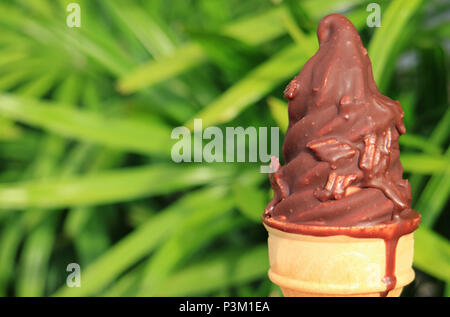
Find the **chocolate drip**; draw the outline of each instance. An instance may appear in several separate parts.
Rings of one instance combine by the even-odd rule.
[[[382,238],[386,243],[386,293],[395,286],[394,266],[396,245],[399,237],[413,231],[418,225],[421,216],[410,208],[411,192],[408,181],[402,178],[403,171],[399,158],[398,137],[406,131],[403,122],[403,112],[399,103],[390,99],[379,92],[373,79],[371,62],[356,30],[349,20],[338,14],[333,14],[322,19],[317,31],[320,47],[318,51],[304,66],[300,74],[291,81],[284,93],[289,102],[289,127],[282,147],[286,163],[283,167],[276,161],[277,169],[270,176],[274,197],[265,210],[263,220],[267,225],[289,232],[318,235],[334,235],[343,234],[355,237]]]
[[[386,290],[380,293],[380,297],[386,297],[390,291],[394,289],[396,285],[395,267],[396,253],[396,245],[397,247],[399,237],[397,236],[390,239],[385,239],[386,253],[386,263],[385,276],[382,281],[386,284]]]

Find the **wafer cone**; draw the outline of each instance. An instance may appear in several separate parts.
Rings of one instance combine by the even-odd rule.
[[[268,242],[270,267],[268,275],[272,282],[280,286],[284,296],[288,297],[357,296],[380,296],[386,289],[386,284],[382,281],[385,275],[386,261],[385,243],[383,239],[373,238],[357,238],[340,235],[332,236],[315,236],[289,233],[264,225],[269,233]],[[399,238],[396,250],[395,265],[395,275],[397,279],[395,288],[389,292],[386,296],[400,296],[402,289],[414,279],[414,272],[412,268],[413,254],[413,232]]]

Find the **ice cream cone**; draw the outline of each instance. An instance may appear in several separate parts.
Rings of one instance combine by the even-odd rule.
[[[383,281],[386,270],[386,260],[385,243],[383,239],[375,238],[356,238],[342,235],[328,236],[317,236],[289,233],[264,225],[269,233],[268,242],[270,267],[268,275],[272,282],[280,286],[284,296],[290,297],[355,296],[369,297],[374,296],[381,296],[386,290],[386,285]],[[386,296],[399,296],[404,286],[410,283],[414,278],[414,272],[412,268],[413,254],[413,232],[400,237],[396,248],[395,263],[395,272],[396,282],[395,287]]]

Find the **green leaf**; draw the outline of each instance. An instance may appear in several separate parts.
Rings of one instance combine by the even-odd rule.
[[[195,296],[201,294],[206,294],[224,288],[241,285],[266,276],[268,268],[267,246],[264,244],[248,249],[221,251],[198,263],[193,264],[172,275],[160,290],[157,296]]]
[[[28,69],[24,69],[22,70],[16,70],[15,72],[11,72],[2,76],[0,80],[0,91],[4,91],[8,90],[12,88],[20,83],[24,82],[32,72],[32,70]]]
[[[447,140],[448,140],[450,133],[450,108],[447,108],[447,110],[444,115],[439,121],[437,125],[435,126],[430,138],[431,143],[432,143],[439,146]]]
[[[449,163],[446,170],[442,173],[432,176],[427,183],[415,205],[415,209],[422,213],[421,225],[431,228],[440,214],[444,209],[450,195],[450,163]],[[450,160],[450,147],[446,153],[446,158]]]
[[[42,128],[66,137],[79,139],[88,142],[97,143],[118,149],[130,151],[145,154],[155,154],[161,156],[169,156],[172,141],[170,140],[171,131],[168,127],[160,123],[153,122],[148,124],[134,120],[118,118],[109,118],[98,113],[80,110],[58,104],[43,102],[32,99],[17,97],[5,94],[0,94],[0,114],[11,119]]]
[[[50,71],[44,75],[40,74],[35,78],[34,78],[29,82],[19,88],[16,92],[19,95],[29,97],[41,97],[48,93],[52,87],[56,84],[57,80],[61,77],[61,70],[58,66],[57,68]]]
[[[301,45],[305,39],[305,33],[303,33],[303,29],[300,28],[300,24],[298,24],[298,21],[292,11],[288,9],[282,11],[282,20],[285,27],[289,34],[292,38],[296,44]],[[289,1],[288,4],[289,6]]]
[[[73,176],[62,179],[48,179],[44,181],[33,181],[0,185],[0,209],[49,208],[63,208],[77,206],[93,205],[114,203],[133,200],[154,195],[168,194],[199,185],[221,180],[231,175],[232,170],[192,165],[177,166],[168,164],[160,165],[155,164],[150,166],[127,168],[112,171],[95,173],[85,176]]]
[[[246,16],[225,26],[222,32],[225,35],[236,39],[250,45],[259,45],[272,40],[286,33],[286,30],[281,22],[282,17],[281,12],[284,8],[278,7],[273,8],[258,14]]]
[[[172,55],[168,56],[157,61],[150,61],[138,67],[121,77],[117,85],[119,90],[124,93],[131,93],[180,74],[197,66],[206,60],[207,56],[203,51],[200,46],[191,43],[180,47],[174,51]],[[233,23],[224,27],[223,31],[223,35],[229,36],[250,45],[258,45],[272,40],[287,32],[283,20],[285,12],[285,7],[280,6],[275,8],[251,17],[246,17],[239,21]],[[335,9],[343,9],[358,2],[354,0],[349,1],[333,2],[327,2],[327,6],[320,7],[320,9],[316,9],[316,2],[305,3],[306,10],[312,10],[315,17],[320,17],[330,11],[330,6]]]
[[[440,146],[445,143],[449,135],[450,129],[450,107],[442,118],[434,128],[429,138],[429,143],[430,143],[436,146]],[[410,179],[413,196],[421,186],[424,180],[424,175],[414,174]],[[433,178],[438,178],[442,175],[433,175],[432,179]],[[438,180],[434,182],[439,182]]]
[[[226,192],[223,188],[210,188],[194,192],[187,195],[167,208],[151,218],[131,233],[118,242],[85,270],[83,274],[84,287],[78,288],[68,288],[63,286],[53,295],[58,296],[83,296],[92,295],[101,290],[117,277],[126,269],[135,263],[152,250],[173,232],[176,232],[185,219],[194,212],[199,214],[203,212],[210,212],[210,210],[217,210],[215,206],[217,199],[223,199]]]
[[[439,156],[442,152],[442,151],[439,147],[432,143],[430,143],[428,139],[419,135],[415,135],[410,133],[409,133],[402,135],[399,139],[399,144],[409,148],[416,149],[418,149],[427,154]]]
[[[174,54],[161,58],[155,61],[151,61],[138,67],[121,77],[117,84],[117,89],[122,93],[131,93],[157,83],[168,79],[184,71],[186,71],[196,66],[206,59],[206,55],[199,44],[187,44],[177,49]]]
[[[15,267],[16,259],[22,237],[23,237],[24,229],[21,215],[15,215],[15,216],[2,220],[3,227],[0,233],[0,296],[7,296],[8,288],[8,284],[13,276]]]
[[[417,173],[422,174],[427,174],[438,173],[446,171],[450,163],[450,159],[443,156],[430,155],[426,154],[420,154],[402,153],[400,158],[404,171]]]
[[[160,82],[193,68],[198,65],[207,60],[207,56],[200,45],[194,43],[190,43],[179,47],[172,54],[139,66],[121,77],[117,85],[119,90],[123,93],[130,93]],[[223,31],[224,35],[234,38],[248,44],[259,44],[270,40],[281,35],[285,31],[280,22],[280,9],[275,9],[243,20],[226,27]]]
[[[414,127],[417,121],[416,112],[416,107],[418,95],[417,91],[407,91],[400,94],[397,98],[401,105],[404,113],[404,117],[403,119],[406,129],[408,136],[410,130]],[[401,136],[404,137],[405,135]]]
[[[172,237],[160,247],[156,253],[150,258],[145,268],[140,285],[139,291],[135,296],[150,296],[157,295],[159,290],[176,267],[181,266],[180,262],[184,259],[188,258],[201,248],[209,244],[218,237],[225,235],[231,231],[241,227],[243,223],[242,218],[238,218],[234,215],[227,215],[227,217],[220,217],[220,212],[215,211],[213,215],[216,219],[206,219],[200,223],[192,227],[192,231],[186,231],[184,227],[174,233]],[[197,231],[201,231],[202,235],[192,234]],[[229,208],[221,210],[229,212]]]
[[[62,29],[60,25],[54,25],[51,30],[53,35],[57,37],[55,41],[63,43],[82,56],[88,57],[98,65],[112,74],[116,76],[120,76],[126,73],[135,63],[129,60],[121,51],[118,54],[116,47],[117,43],[113,41],[113,45],[107,41],[109,37],[101,37],[100,32],[94,34],[93,27],[87,35],[82,27],[80,31],[64,27]]]
[[[415,243],[414,264],[416,267],[433,276],[444,281],[450,282],[450,242],[443,237],[424,227],[419,227],[419,229],[415,231]]]
[[[25,244],[22,252],[18,270],[19,273],[15,282],[16,286],[16,296],[43,296],[45,291],[46,282],[47,276],[48,266],[53,248],[56,234],[56,219],[52,218],[48,218],[32,231]]]
[[[76,105],[80,96],[80,94],[83,89],[83,78],[79,74],[75,73],[67,77],[58,88],[58,89],[55,93],[54,98],[60,102],[66,103],[70,105]]]
[[[195,119],[202,119],[204,127],[216,124],[227,122],[234,118],[247,107],[260,99],[283,81],[293,76],[299,71],[299,69],[311,55],[314,45],[311,37],[311,41],[302,46],[291,45],[279,52],[269,60],[258,66],[242,79],[196,115]],[[193,119],[186,124],[187,128],[193,129]],[[298,64],[298,68],[292,66]]]
[[[237,207],[246,217],[255,222],[260,223],[261,221],[261,215],[263,214],[265,207],[269,200],[264,190],[258,188],[252,184],[245,184],[237,183],[232,186],[233,192],[233,196],[235,203]]]
[[[275,121],[283,132],[286,132],[289,124],[288,109],[288,103],[280,99],[273,97],[269,97],[267,100],[268,106],[269,104],[270,111]]]
[[[149,14],[148,14],[133,2],[120,0],[104,2],[104,5],[110,9],[110,11],[120,19],[124,26],[130,29],[140,41],[142,44],[153,57],[156,57],[168,55],[174,51],[175,46],[171,37],[167,33],[167,28],[165,28]]]
[[[26,52],[23,48],[18,49],[12,48],[14,49],[4,50],[0,51],[0,68],[6,65],[16,62],[21,62],[28,57]]]
[[[383,73],[386,71],[388,60],[394,49],[400,36],[402,35],[410,19],[420,7],[422,0],[394,0],[383,13],[380,27],[376,31],[369,45],[368,51],[373,65],[373,73],[375,81],[380,85]]]
[[[258,101],[271,91],[274,88],[295,75],[309,58],[314,54],[318,46],[315,35],[310,35],[304,38],[302,45],[288,45],[268,60],[256,67],[243,78],[231,87],[219,97],[195,115],[196,116],[185,125],[192,130],[194,119],[202,119],[205,127],[230,121],[240,114],[245,108]],[[359,24],[355,27],[361,27]]]
[[[445,211],[445,206],[447,202],[450,195],[450,167],[443,175],[434,175],[428,182],[420,197],[415,205],[415,209],[422,213],[422,225],[430,227],[434,224],[436,220],[442,211]]]
[[[106,289],[98,296],[107,297],[118,297],[123,296],[129,297],[134,296],[135,292],[138,287],[139,283],[141,280],[141,274],[143,269],[144,263],[139,264],[128,273],[120,277]]]
[[[0,117],[0,140],[15,140],[19,139],[20,135],[21,137],[23,132],[20,127],[10,120],[1,116]]]
[[[208,56],[226,75],[230,80],[237,79],[243,75],[260,61],[262,56],[260,55],[259,51],[243,42],[230,37],[215,33],[198,31],[193,31],[189,33],[193,39],[201,45],[204,51]]]
[[[314,29],[316,26],[316,24],[311,17],[308,10],[305,10],[305,6],[302,2],[294,0],[287,0],[285,3],[293,19],[292,19],[296,25],[296,26],[300,28],[304,31],[308,31]]]
[[[303,7],[310,16],[317,20],[321,19],[324,15],[329,14],[333,12],[344,12],[355,6],[361,4],[361,0],[323,0],[319,1],[315,0],[302,0],[301,3]],[[364,11],[366,16],[368,14]]]

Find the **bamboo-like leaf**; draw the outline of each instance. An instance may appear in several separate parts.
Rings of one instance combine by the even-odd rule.
[[[450,129],[450,107],[445,114],[434,128],[432,133],[429,139],[429,143],[430,143],[436,146],[440,146],[445,143],[449,135]],[[424,175],[414,174],[410,179],[413,196],[417,192],[424,180]],[[443,175],[433,175],[431,179],[441,178]],[[438,180],[434,180],[434,182],[441,182]]]
[[[24,82],[32,71],[30,69],[26,69],[24,70],[17,70],[16,72],[12,72],[5,75],[0,79],[0,89],[1,91],[5,91],[15,86],[19,83],[20,83]]]
[[[24,49],[12,49],[8,50],[4,50],[0,51],[0,68],[11,63],[14,63],[19,61],[23,61],[28,55]]]
[[[435,221],[438,217],[441,211],[443,211],[450,195],[450,162],[442,173],[432,176],[426,185],[415,205],[415,208],[422,213],[422,218],[421,223],[423,226],[432,227]],[[450,149],[448,149],[446,153],[446,158],[450,160]]]
[[[193,296],[201,294],[207,294],[220,289],[244,284],[266,276],[268,268],[267,245],[260,245],[249,249],[224,251],[200,262],[192,265],[172,275],[158,293],[159,296]]]
[[[248,218],[260,224],[261,220],[261,216],[268,201],[268,198],[265,191],[256,187],[257,186],[237,183],[233,185],[233,197],[236,205],[239,210]]]
[[[289,7],[294,4],[294,0],[289,0],[287,3],[288,8],[282,12],[283,17],[282,21],[287,31],[291,37],[296,43],[296,44],[301,45],[305,39],[305,35],[300,27],[299,21],[303,20],[304,19],[299,20],[295,18],[297,18],[294,13],[290,9],[289,11]],[[307,23],[311,22],[307,18],[308,22]]]
[[[450,160],[443,156],[434,156],[426,154],[418,154],[402,153],[400,159],[403,167],[405,171],[417,173],[421,174],[425,174],[440,173],[446,171],[450,164]]]
[[[450,282],[450,242],[443,237],[424,227],[419,227],[419,229],[415,231],[415,241],[414,264],[415,266],[431,275],[436,277],[444,281]],[[430,259],[434,259],[431,262]]]
[[[0,97],[0,114],[11,119],[24,123],[42,128],[54,133],[67,137],[104,145],[123,150],[146,154],[154,154],[168,157],[170,154],[170,146],[173,143],[170,138],[171,132],[169,128],[159,123],[153,122],[146,125],[139,121],[126,119],[114,118],[108,118],[97,113],[89,112],[75,109],[72,107],[64,107],[58,104],[54,104],[3,94]]]
[[[57,225],[60,214],[52,211],[51,210],[28,210],[21,214],[24,225],[32,232],[26,237],[18,268],[19,275],[15,282],[16,295],[20,296],[41,296],[45,295],[46,288],[49,274],[49,264],[57,233]],[[35,178],[44,178],[49,177],[57,170],[56,166],[59,160],[64,153],[64,148],[65,144],[64,140],[54,135],[48,135],[43,138],[40,150],[33,162],[30,171],[31,176]],[[74,88],[74,83],[76,83],[76,76],[70,76],[57,88],[54,99],[61,101],[76,101],[79,90]],[[92,238],[90,243],[93,243]]]
[[[0,140],[17,140],[21,135],[23,131],[20,127],[10,120],[1,116],[0,117]]]
[[[118,90],[124,93],[128,93],[136,91],[175,76],[192,68],[207,60],[207,56],[200,45],[195,43],[190,43],[179,47],[172,54],[154,61],[151,61],[136,68],[121,78],[118,83]],[[236,22],[232,25],[225,27],[224,34],[248,44],[259,44],[281,35],[285,31],[280,21],[280,9],[274,9],[254,17],[248,18],[241,22]],[[262,28],[265,30],[263,33]]]
[[[229,208],[230,205],[224,202],[226,191],[224,188],[211,188],[195,192],[184,197],[156,215],[120,241],[111,248],[97,260],[88,267],[84,273],[84,280],[86,281],[82,288],[74,288],[70,289],[63,286],[53,295],[58,296],[83,296],[95,294],[103,288],[125,270],[151,251],[166,237],[177,230],[183,223],[183,221],[193,213],[212,212],[219,212],[224,208]],[[216,203],[220,201],[224,203]],[[123,256],[126,252],[127,256]]]
[[[204,126],[223,123],[228,121],[234,118],[247,107],[261,99],[275,87],[294,76],[300,70],[303,65],[315,52],[318,46],[315,35],[310,35],[304,38],[302,45],[289,45],[280,51],[271,58],[255,68],[245,77],[231,87],[217,99],[202,110],[190,121],[186,125],[189,129],[193,130],[193,119],[202,119]],[[359,16],[358,12],[352,14],[348,19],[353,19],[353,16]],[[361,25],[356,25],[356,27],[361,27]]]
[[[288,106],[287,102],[284,101],[274,97],[269,97],[267,100],[268,106],[269,104],[270,111],[275,121],[283,132],[286,132],[289,124],[288,110]]]
[[[131,72],[121,77],[117,85],[118,90],[123,93],[130,93],[162,81],[167,79],[196,66],[201,62],[205,60],[206,56],[199,44],[188,44],[179,48],[171,55],[148,63],[138,67]]]
[[[412,134],[410,133],[406,133],[408,134],[402,135],[399,139],[399,144],[409,148],[416,149],[418,149],[427,154],[439,156],[442,152],[442,151],[439,147],[432,143],[431,143],[425,138],[421,136]]]
[[[49,179],[45,181],[32,181],[13,184],[7,184],[0,185],[0,209],[49,208],[64,208],[68,207],[114,203],[133,200],[144,197],[161,194],[166,194],[199,185],[223,179],[231,175],[232,171],[210,167],[188,166],[181,166],[165,164],[140,167],[119,169],[115,171],[101,172],[87,176],[69,177],[62,179]]]
[[[397,98],[401,105],[404,113],[404,117],[403,119],[407,132],[408,135],[410,130],[414,125],[416,121],[417,123],[417,119],[415,111],[414,111],[416,106],[418,95],[417,91],[410,91],[400,94]]]
[[[229,80],[233,81],[239,78],[260,62],[263,56],[256,48],[236,39],[226,36],[214,33],[196,31],[190,33],[192,38],[201,45],[204,51],[212,62],[217,65]]]
[[[109,249],[111,245],[111,239],[108,233],[108,228],[107,224],[111,217],[117,215],[106,208],[102,208],[102,213],[97,212],[94,208],[84,208],[84,212],[90,214],[90,216],[84,224],[81,230],[74,240],[74,245],[80,265],[87,267],[91,263]]]
[[[192,227],[192,231],[186,231],[186,227],[182,228],[173,234],[171,238],[161,246],[158,250],[149,260],[144,270],[139,290],[135,296],[148,296],[157,295],[160,288],[177,266],[183,259],[187,258],[204,246],[212,243],[212,241],[219,236],[226,234],[232,230],[241,227],[244,222],[233,215],[228,215],[228,217],[220,217],[219,212],[215,211],[213,217],[203,217],[211,219],[205,219]],[[200,229],[203,235],[193,235],[192,232]],[[222,210],[229,211],[229,208]],[[227,202],[230,205],[231,200]]]
[[[310,15],[310,11],[305,9],[306,8],[303,2],[292,0],[287,0],[285,3],[289,12],[290,12],[290,16],[289,20],[292,20],[297,28],[300,28],[305,31],[313,30],[315,28],[316,24]]]
[[[121,21],[125,25],[132,31],[142,44],[152,56],[158,58],[158,57],[168,55],[174,51],[175,47],[173,40],[167,33],[167,30],[164,28],[148,14],[147,14],[133,2],[120,0],[118,1],[113,1],[105,2],[104,5],[110,9],[112,13],[116,15]]]
[[[140,280],[141,282],[141,277],[144,265],[144,263],[139,264],[128,273],[122,276],[103,292],[102,292],[100,296],[105,297],[117,297],[124,296],[129,297],[134,296],[135,292],[138,287]]]
[[[312,37],[310,37],[311,42],[306,43],[302,46],[290,45],[278,53],[268,61],[257,67],[253,70],[245,77],[229,89],[223,94],[195,116],[196,119],[202,119],[205,127],[226,122],[234,118],[246,107],[260,99],[271,90],[285,80],[295,75],[310,56],[314,46]],[[188,128],[193,129],[193,119],[186,124]],[[298,68],[292,66],[298,64]]]
[[[357,5],[361,4],[361,1],[357,0],[323,0],[319,1],[313,0],[303,0],[301,4],[306,11],[309,15],[311,17],[317,20],[321,19],[325,14],[335,12],[344,12],[350,8],[352,8]],[[367,12],[365,15],[367,16]]]
[[[17,92],[18,95],[29,97],[41,97],[48,93],[53,86],[54,86],[61,75],[61,71],[59,67],[56,67],[54,70],[50,71],[44,75],[41,75],[36,78],[33,78],[31,82],[27,83],[23,86],[18,89]]]
[[[415,205],[415,209],[422,213],[422,225],[431,227],[437,219],[441,211],[445,211],[445,204],[447,203],[450,192],[450,168],[442,175],[438,175],[430,179]]]
[[[189,43],[176,49],[172,55],[162,58],[157,61],[151,61],[139,66],[130,72],[121,77],[117,85],[119,90],[124,93],[130,93],[163,81],[193,68],[206,61],[207,56],[199,45],[193,43]],[[247,17],[224,27],[222,31],[224,35],[229,36],[245,43],[252,45],[258,45],[272,40],[287,32],[283,23],[283,17],[286,9],[282,6],[277,7],[252,17]],[[315,18],[319,18],[331,10],[342,10],[358,2],[354,0],[328,2],[323,6],[317,6],[317,1],[306,1],[305,7]]]
[[[79,73],[74,73],[67,77],[62,83],[58,89],[55,93],[54,98],[60,102],[64,102],[70,105],[76,105],[79,97],[80,97],[80,92],[83,91],[84,86],[83,85],[83,77],[78,74]]]
[[[438,146],[439,146],[443,143],[449,138],[450,130],[450,108],[448,108],[444,115],[440,120],[438,124],[435,127],[430,137],[430,141]]]
[[[18,63],[10,63],[4,67],[3,71],[4,73],[0,80],[0,90],[5,91],[16,87],[25,82],[29,79],[40,75],[47,70],[48,66],[46,59],[42,58],[30,58]]]
[[[90,58],[102,67],[111,73],[116,76],[120,76],[127,72],[135,64],[126,57],[128,56],[124,56],[123,51],[118,51],[115,45],[111,45],[110,41],[106,43],[102,41],[107,41],[108,37],[101,37],[100,32],[87,34],[66,28],[62,28],[58,25],[51,28],[52,34],[59,40],[56,40],[72,48],[72,50],[79,52],[82,56],[86,56]]]
[[[31,232],[30,236],[25,243],[19,268],[19,274],[16,283],[17,296],[43,296],[45,291],[46,278],[47,278],[48,263],[51,255],[56,234],[54,225],[56,220],[52,217],[47,219]]]
[[[423,1],[421,0],[393,0],[385,11],[382,16],[382,25],[375,33],[369,45],[368,51],[373,65],[373,73],[375,81],[378,83],[380,82],[383,74],[386,70],[388,60],[397,42],[409,20],[420,6]]]
[[[0,234],[0,296],[7,296],[8,284],[14,273],[15,261],[18,250],[20,246],[20,242],[24,231],[24,227],[20,215],[15,216],[10,218],[3,219],[4,228]]]

